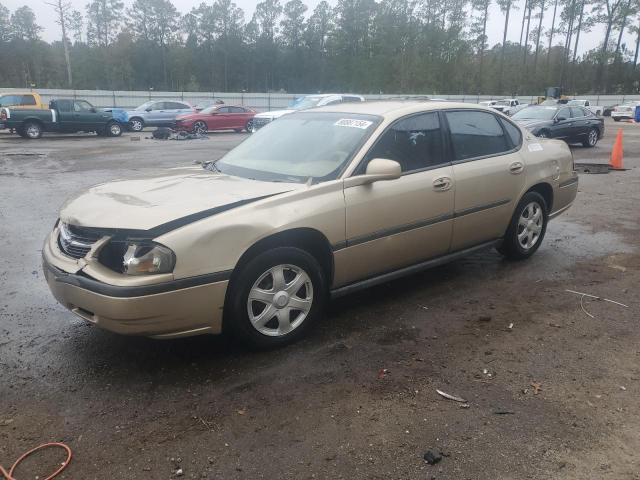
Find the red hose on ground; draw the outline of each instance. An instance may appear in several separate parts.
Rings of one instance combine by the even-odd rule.
[[[35,448],[25,453],[18,458],[11,467],[8,472],[0,465],[0,472],[5,480],[18,480],[13,477],[13,473],[20,463],[33,453],[46,448],[55,447],[61,448],[65,450],[67,454],[67,458],[55,472],[43,480],[52,480],[57,476],[67,467],[71,460],[72,456],[72,451],[68,446],[62,443],[46,443]]]

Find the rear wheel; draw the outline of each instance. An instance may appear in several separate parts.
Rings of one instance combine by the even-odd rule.
[[[25,134],[24,138],[31,139],[37,139],[41,138],[43,131],[42,125],[37,122],[31,122],[31,121],[24,124],[23,130]]]
[[[516,260],[521,260],[531,257],[539,247],[543,239],[546,232],[548,218],[546,202],[542,196],[536,192],[530,191],[525,194],[518,204],[515,210],[504,238],[502,244],[498,250],[509,259]]]
[[[619,122],[620,121],[620,117],[612,117],[615,122]]]
[[[588,132],[587,137],[581,144],[585,147],[590,148],[594,147],[597,143],[599,138],[599,133],[597,129],[593,128]]]
[[[117,137],[121,136],[122,132],[122,126],[117,122],[109,122],[105,128],[106,137],[107,136],[112,137]]]
[[[254,122],[251,118],[246,124],[245,128],[247,132],[254,133],[255,131],[255,127]]]
[[[23,138],[28,138],[24,129],[24,127],[18,127],[17,129],[16,127],[15,133],[16,133]]]
[[[234,335],[245,343],[257,348],[274,348],[291,343],[302,337],[315,321],[320,317],[326,294],[326,283],[321,267],[313,256],[301,249],[290,247],[278,247],[259,254],[245,265],[234,280],[230,294],[230,307],[227,312],[232,318],[225,319]]]

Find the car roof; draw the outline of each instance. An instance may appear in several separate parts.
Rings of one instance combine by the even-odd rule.
[[[345,113],[377,115],[387,117],[398,117],[413,113],[446,109],[469,109],[485,111],[494,113],[496,111],[476,104],[442,101],[391,101],[371,101],[356,103],[344,103],[315,108],[311,110],[315,112],[321,111],[324,112]]]

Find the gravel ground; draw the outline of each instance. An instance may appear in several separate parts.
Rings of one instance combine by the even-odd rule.
[[[66,198],[92,184],[218,157],[245,137],[241,134],[210,134],[209,139],[186,142],[98,138],[91,136],[49,136],[34,142],[0,133],[0,464],[8,466],[21,452],[46,441],[66,441],[74,451],[74,459],[62,479],[171,479],[180,468],[183,478],[222,479],[613,479],[640,479],[640,316],[639,285],[640,126],[607,120],[607,136],[593,149],[574,147],[575,161],[607,162],[617,127],[624,129],[626,172],[582,176],[576,205],[550,225],[543,246],[529,262],[509,263],[491,251],[340,299],[332,304],[326,319],[303,342],[277,351],[252,353],[219,336],[163,341],[119,336],[90,327],[57,304],[48,291],[40,267],[40,247]],[[49,450],[26,463],[19,478],[42,478],[60,459]],[[436,466],[427,465],[422,456],[431,448],[447,454]],[[566,288],[612,299],[629,306],[584,298],[567,292]],[[438,396],[436,388],[466,398],[469,408]]]

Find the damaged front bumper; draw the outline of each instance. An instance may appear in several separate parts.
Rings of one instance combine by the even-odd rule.
[[[43,270],[50,289],[57,301],[83,319],[101,328],[121,334],[147,336],[157,338],[171,338],[209,333],[221,333],[223,308],[230,271],[179,279],[168,279],[163,275],[162,282],[152,276],[146,278],[118,279],[118,274],[112,273],[108,283],[106,267],[98,264],[96,259],[89,257],[76,260],[64,255],[58,247],[58,227],[49,236],[43,248]]]

